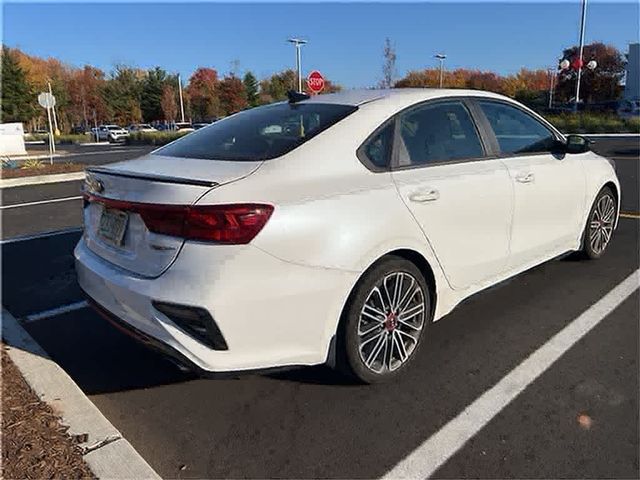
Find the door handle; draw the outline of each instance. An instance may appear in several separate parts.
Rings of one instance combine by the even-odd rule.
[[[434,189],[427,190],[423,190],[415,192],[409,195],[409,200],[413,202],[423,203],[426,202],[438,200],[440,196],[438,190]]]
[[[533,172],[529,172],[525,174],[517,174],[515,178],[517,182],[522,183],[530,183],[534,182],[535,178],[535,176]]]

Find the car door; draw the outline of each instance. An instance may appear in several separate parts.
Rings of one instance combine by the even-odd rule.
[[[585,176],[580,155],[557,153],[557,143],[561,138],[551,127],[529,112],[517,105],[504,101],[484,99],[475,99],[476,104],[489,125],[501,157],[509,171],[514,191],[514,210],[510,246],[511,255],[509,262],[510,269],[525,266],[570,248],[582,229],[585,188]]]
[[[508,257],[509,236],[512,211],[512,188],[507,170],[502,161],[489,155],[467,103],[462,97],[427,102],[402,113],[397,118],[392,176],[402,199],[420,225],[438,260],[451,286],[457,289],[463,289],[495,277],[504,270]]]

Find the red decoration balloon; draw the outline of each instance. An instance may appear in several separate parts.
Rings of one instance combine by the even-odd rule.
[[[581,58],[575,57],[577,58],[574,58],[571,65],[573,69],[577,70],[583,67],[584,63],[584,62]]]

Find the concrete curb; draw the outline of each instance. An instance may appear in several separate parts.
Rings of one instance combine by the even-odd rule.
[[[7,188],[25,186],[40,184],[54,183],[70,181],[83,180],[85,176],[85,172],[81,171],[80,172],[76,172],[57,174],[44,175],[6,179],[0,179],[0,188]]]
[[[157,479],[161,478],[88,398],[62,368],[53,361],[33,338],[28,334],[11,314],[2,308],[2,337],[7,346],[8,354],[27,382],[41,399],[52,406],[61,415],[63,424],[69,426],[69,434],[74,435],[88,434],[88,440],[80,446],[89,451],[83,457],[97,478],[112,479]]]
[[[587,137],[596,137],[596,138],[600,137],[625,138],[623,137],[630,138],[636,138],[640,137],[640,134],[630,133],[583,133],[585,134],[580,134]]]

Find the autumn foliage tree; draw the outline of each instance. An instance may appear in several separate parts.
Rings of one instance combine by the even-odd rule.
[[[549,73],[544,70],[533,70],[521,69],[517,74],[506,76],[501,76],[491,72],[463,69],[456,69],[444,73],[444,88],[460,88],[486,90],[507,95],[529,104],[539,104],[546,94],[550,80]],[[439,84],[439,70],[435,68],[418,71],[411,71],[395,84],[396,88],[421,87],[437,88]]]
[[[76,125],[83,125],[87,128],[90,124],[101,122],[107,119],[107,110],[103,95],[103,90],[106,82],[104,72],[99,69],[87,65],[80,69],[74,71],[71,76],[69,86],[70,101],[69,114],[71,122]]]
[[[260,84],[260,103],[265,104],[286,99],[288,91],[297,87],[297,75],[295,71],[291,69],[286,69],[286,70],[276,73],[265,79]]]
[[[163,91],[160,104],[164,120],[171,122],[175,121],[177,116],[177,112],[178,108],[176,100],[176,92],[174,88],[170,85],[166,84],[163,88]]]
[[[237,77],[233,75],[228,75],[218,85],[220,105],[221,110],[225,115],[229,115],[245,109],[248,105],[244,85],[242,81]]]
[[[581,100],[590,103],[599,102],[619,98],[622,91],[621,81],[624,77],[625,63],[622,54],[615,47],[597,42],[584,46],[583,58],[586,63],[593,59],[597,62],[597,66],[593,71],[586,68],[582,69],[580,93]],[[559,76],[555,95],[558,100],[568,102],[574,98],[577,78],[577,72],[573,69],[563,71]],[[563,58],[572,59],[578,56],[578,47],[574,46],[563,51]]]
[[[192,114],[195,120],[202,121],[209,121],[216,118],[220,115],[220,101],[218,94],[219,81],[216,69],[202,67],[197,69],[190,78],[186,91],[189,96]]]

